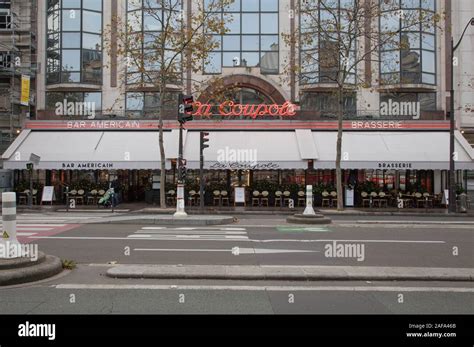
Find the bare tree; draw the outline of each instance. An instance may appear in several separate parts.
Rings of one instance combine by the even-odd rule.
[[[136,6],[137,11],[128,11],[126,23],[120,18],[113,18],[113,26],[117,28],[116,41],[110,42],[111,35],[103,35],[106,39],[105,45],[108,50],[116,49],[117,55],[122,57],[126,62],[128,84],[132,84],[138,90],[146,88],[157,93],[159,97],[157,111],[159,122],[159,141],[161,166],[161,176],[162,188],[160,192],[160,204],[162,208],[166,207],[165,183],[166,179],[166,160],[163,136],[163,116],[167,109],[177,114],[177,95],[184,90],[189,78],[184,70],[189,69],[193,72],[201,71],[203,65],[206,61],[210,52],[218,47],[218,43],[212,39],[213,35],[226,33],[225,18],[220,17],[223,9],[235,0],[218,0],[194,1],[192,11],[184,12],[182,0],[143,0],[143,7],[136,5],[142,2],[129,1],[129,6]]]
[[[401,34],[410,30],[419,31],[421,27],[430,28],[437,26],[440,16],[431,11],[419,10],[403,10],[398,6],[399,0],[300,0],[298,12],[301,26],[293,33],[284,33],[283,37],[288,45],[294,45],[301,53],[298,65],[287,64],[287,73],[299,76],[299,84],[324,84],[332,91],[336,101],[335,112],[338,124],[336,151],[336,172],[337,210],[343,210],[343,190],[341,165],[344,110],[344,101],[347,96],[361,88],[372,88],[375,81],[375,85],[404,83],[398,74],[384,75],[384,79],[367,80],[366,76],[371,76],[370,72],[362,75],[361,68],[364,62],[373,62],[387,66],[404,64],[405,54],[410,54],[409,39]],[[401,53],[399,58],[389,61],[380,58],[380,48],[388,46]],[[418,58],[418,66],[413,67],[414,71],[418,71],[420,63]]]

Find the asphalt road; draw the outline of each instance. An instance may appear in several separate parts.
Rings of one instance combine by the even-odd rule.
[[[420,225],[366,224],[348,220],[328,226],[303,226],[289,225],[277,219],[267,220],[253,220],[253,225],[248,218],[234,225],[206,227],[164,227],[139,225],[89,224],[66,225],[65,229],[57,228],[57,232],[28,231],[28,225],[23,231],[22,241],[38,243],[39,249],[46,253],[55,255],[63,259],[69,259],[83,264],[117,262],[123,264],[214,264],[230,265],[234,264],[257,265],[335,265],[380,266],[441,267],[471,268],[474,264],[474,248],[473,225]],[[358,252],[351,254],[335,254],[331,257],[327,251],[331,247],[337,247],[342,244],[358,247]],[[234,254],[237,246],[239,250],[239,255]]]
[[[82,265],[72,272],[67,271],[51,279],[33,284],[0,288],[0,313],[5,314],[394,314],[472,314],[474,302],[474,288],[472,283],[454,282],[310,282],[224,281],[146,280],[111,279],[103,276],[108,267],[100,266]]]

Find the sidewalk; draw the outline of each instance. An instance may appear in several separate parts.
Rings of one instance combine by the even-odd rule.
[[[446,209],[423,209],[369,208],[347,208],[341,212],[334,209],[318,209],[317,207],[314,209],[327,216],[389,216],[412,217],[443,217],[456,218],[460,217],[469,218],[474,218],[474,209],[470,209],[467,213],[461,213],[449,214]],[[187,205],[186,210],[188,214],[197,216],[202,215],[210,215],[217,216],[222,215],[243,216],[247,215],[252,216],[266,215],[271,216],[275,215],[286,216],[304,212],[304,208],[300,207],[293,209],[276,207],[218,207],[206,206],[202,211],[197,207],[188,207]],[[114,213],[125,215],[172,215],[175,211],[175,207],[169,207],[165,209],[143,203],[137,203],[135,204],[121,204],[114,209]],[[31,209],[26,206],[21,205],[17,207],[17,213],[65,213],[66,209],[64,205],[44,206],[35,206]],[[75,209],[69,209],[68,214],[80,213],[112,213],[111,209],[97,208],[96,206],[80,205]]]
[[[379,281],[396,280],[401,281],[405,280],[428,281],[474,281],[474,269],[468,268],[428,268],[406,267],[368,267],[346,266],[238,266],[212,265],[119,265],[109,269],[106,274],[108,277],[115,278],[158,279],[192,279],[215,280],[277,280],[300,281],[335,280],[368,280]]]

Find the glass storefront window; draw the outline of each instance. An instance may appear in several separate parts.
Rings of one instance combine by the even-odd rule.
[[[48,36],[46,49],[47,61],[47,75],[46,84],[68,83],[102,84],[102,1],[94,0],[64,0],[62,1],[48,1],[47,10],[47,30]]]
[[[232,18],[232,20],[226,20],[226,24],[228,31],[225,35],[222,35],[222,41],[218,40],[215,42],[220,42],[219,47],[215,48],[210,57],[203,62],[205,74],[220,74],[222,67],[235,67],[239,66],[254,67],[260,67],[262,74],[279,74],[279,0],[235,0],[234,3],[226,7],[222,12],[223,18]]]
[[[333,0],[327,3],[307,1],[300,2],[300,54],[300,84],[332,83],[337,81],[339,67],[343,63],[340,52],[346,52],[347,59],[347,76],[344,83],[351,84],[355,84],[356,69],[353,63],[355,55],[356,47],[354,40],[349,31],[345,30],[347,23],[350,19],[350,11],[346,10],[354,5],[354,0]],[[335,27],[341,27],[340,33],[344,43],[343,46],[333,38],[330,32]]]
[[[138,84],[155,83],[159,78],[159,73],[161,66],[161,57],[160,36],[164,23],[171,23],[167,28],[177,32],[180,28],[182,21],[181,22],[182,1],[178,0],[164,1],[166,2],[145,0],[127,0],[127,22],[132,31],[129,36],[130,53],[127,59],[127,84]],[[180,58],[174,58],[175,53],[170,46],[165,46],[165,60],[170,74],[176,75],[167,78],[172,82],[178,84],[182,83],[182,62]]]
[[[422,83],[432,85],[436,84],[436,27],[433,20],[435,12],[435,0],[395,0],[391,1],[381,0],[382,12],[380,22],[380,38],[382,45],[380,51],[380,65],[381,83],[386,84],[396,84],[400,83],[411,84],[418,84]]]

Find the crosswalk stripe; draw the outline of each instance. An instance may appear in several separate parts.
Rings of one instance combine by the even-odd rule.
[[[32,236],[38,234],[36,233],[21,232],[17,232],[17,236],[26,236],[24,237],[28,236]]]

